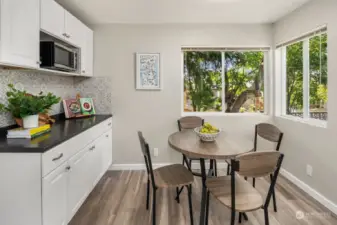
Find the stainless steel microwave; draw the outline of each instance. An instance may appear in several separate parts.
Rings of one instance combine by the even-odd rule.
[[[75,50],[59,43],[52,41],[43,41],[41,42],[40,43],[40,59],[41,63],[40,67],[42,68],[71,72],[76,72],[78,69],[78,51]]]

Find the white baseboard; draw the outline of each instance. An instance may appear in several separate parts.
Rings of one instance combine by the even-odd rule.
[[[300,180],[292,174],[287,171],[283,169],[281,169],[280,172],[282,175],[295,185],[312,197],[336,215],[337,215],[337,205],[318,192],[302,181]]]
[[[145,164],[112,164],[109,169],[110,170],[144,170],[146,169]],[[171,163],[153,163],[153,169],[173,164]],[[219,169],[223,169],[227,168],[227,164],[224,162],[219,162],[221,163],[217,163],[218,170]],[[192,163],[192,168],[195,169],[200,169],[200,164],[198,163]],[[206,168],[209,168],[209,163],[207,163],[205,164]]]

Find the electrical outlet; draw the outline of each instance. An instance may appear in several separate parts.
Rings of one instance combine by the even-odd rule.
[[[159,154],[159,149],[158,148],[154,148],[154,155],[156,158]]]
[[[307,164],[306,168],[306,172],[308,176],[312,177],[313,173],[313,167],[311,165]]]

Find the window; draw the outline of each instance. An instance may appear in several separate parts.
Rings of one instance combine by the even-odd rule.
[[[234,51],[198,49],[183,49],[184,93],[184,99],[183,106],[184,112],[207,112],[230,113],[235,113],[264,112],[264,95],[265,53],[267,50]]]
[[[286,113],[290,115],[298,116],[303,117],[303,42],[298,42],[300,43],[293,44],[286,47],[286,87]]]
[[[283,90],[284,104],[283,112],[287,115],[308,119],[312,118],[322,120],[327,120],[327,102],[328,98],[327,93],[327,56],[327,37],[326,28],[312,34],[311,34],[292,43],[281,47],[284,55],[282,64],[285,78],[285,86]]]

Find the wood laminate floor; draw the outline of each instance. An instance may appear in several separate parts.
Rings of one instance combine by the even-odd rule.
[[[151,211],[146,211],[146,181],[147,179],[145,171],[109,171],[104,176],[79,210],[72,220],[69,225],[150,225]],[[337,221],[336,217],[309,196],[290,183],[280,175],[277,187],[278,213],[274,213],[271,203],[269,209],[270,221],[270,225],[336,225]],[[157,225],[190,225],[188,209],[187,192],[185,189],[181,196],[181,203],[177,204],[174,200],[175,194],[175,189],[165,189],[157,191]],[[230,223],[230,211],[211,197],[209,225],[225,225]],[[200,178],[195,178],[193,189],[193,198],[194,224],[198,224],[199,220],[200,204],[201,182]],[[264,225],[264,219],[262,209],[255,212],[247,213],[249,220],[242,223],[244,225]],[[269,186],[268,180],[263,179],[257,179],[257,188],[262,193],[266,193]]]

